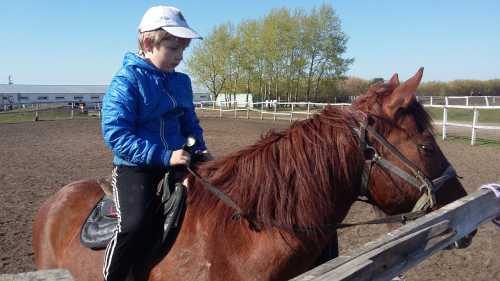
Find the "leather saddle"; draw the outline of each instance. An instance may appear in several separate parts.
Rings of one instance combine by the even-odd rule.
[[[100,199],[92,210],[82,226],[80,234],[80,238],[81,244],[91,249],[96,250],[104,249],[112,238],[116,227],[118,223],[118,217],[113,199],[109,193],[109,185],[101,180],[99,183],[105,191],[105,195]],[[179,177],[175,175],[175,171],[166,172],[164,179],[158,185],[157,195],[161,197],[161,203],[157,213],[163,226],[163,232],[161,236],[161,241],[154,241],[163,245],[170,240],[174,240],[177,232],[172,230],[179,227],[181,218],[185,210],[186,192],[186,187],[179,182]]]

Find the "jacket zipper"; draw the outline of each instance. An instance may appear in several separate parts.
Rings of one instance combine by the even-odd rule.
[[[160,137],[163,143],[165,148],[168,150],[169,149],[168,144],[165,139],[164,132],[164,122],[163,117],[160,117]],[[166,74],[162,74],[164,79],[162,84],[164,85],[166,94],[170,99],[172,101],[174,109],[177,106],[176,101],[172,98],[168,92],[168,89],[165,84],[165,81],[167,81],[167,77]]]
[[[164,122],[163,117],[160,117],[160,137],[163,144],[165,148],[166,149],[168,150],[169,148],[164,136]]]

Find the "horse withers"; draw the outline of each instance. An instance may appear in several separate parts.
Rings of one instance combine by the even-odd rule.
[[[341,223],[357,198],[363,195],[386,214],[396,214],[418,209],[430,211],[466,195],[451,166],[436,143],[432,132],[431,119],[415,97],[415,92],[424,72],[421,68],[413,77],[400,84],[396,74],[386,83],[375,84],[355,101],[351,107],[341,108],[328,107],[309,119],[293,123],[290,128],[279,132],[270,132],[254,144],[218,159],[200,165],[195,171],[202,179],[190,175],[186,210],[177,237],[168,254],[152,266],[146,280],[286,280],[311,268],[336,232],[324,226]],[[78,238],[82,223],[103,193],[96,181],[78,181],[65,186],[45,202],[37,213],[33,227],[33,248],[38,269],[67,268],[77,280],[102,280],[103,251],[93,251],[82,246]],[[245,215],[235,219],[235,209],[204,188],[205,180],[230,198]]]

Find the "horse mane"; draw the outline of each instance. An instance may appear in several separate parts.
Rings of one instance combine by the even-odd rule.
[[[358,127],[350,110],[336,108],[328,106],[320,113],[309,119],[293,123],[291,127],[282,131],[270,131],[254,144],[216,160],[201,165],[198,170],[199,174],[230,197],[263,228],[279,225],[313,227],[341,220],[360,191],[353,187],[358,187],[362,158],[357,141],[352,132],[352,127]],[[197,206],[197,211],[208,216],[215,217],[218,227],[229,219],[234,212],[219,199],[203,188],[200,183],[195,181],[189,196],[189,203]]]

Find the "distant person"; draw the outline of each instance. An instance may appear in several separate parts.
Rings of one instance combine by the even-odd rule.
[[[128,275],[129,270],[135,263],[142,243],[150,240],[151,218],[156,186],[171,166],[189,164],[191,157],[182,148],[188,136],[192,136],[197,140],[193,152],[207,154],[207,158],[211,158],[207,151],[203,136],[203,131],[194,110],[191,80],[187,75],[174,70],[182,60],[184,50],[189,46],[191,39],[202,39],[197,33],[189,27],[180,10],[174,7],[164,6],[156,6],[147,10],[139,24],[139,54],[126,52],[121,69],[115,74],[103,99],[102,112],[102,130],[105,143],[114,153],[112,180],[113,194],[119,217],[119,222],[113,238],[106,248],[103,272],[106,281],[124,281]]]

